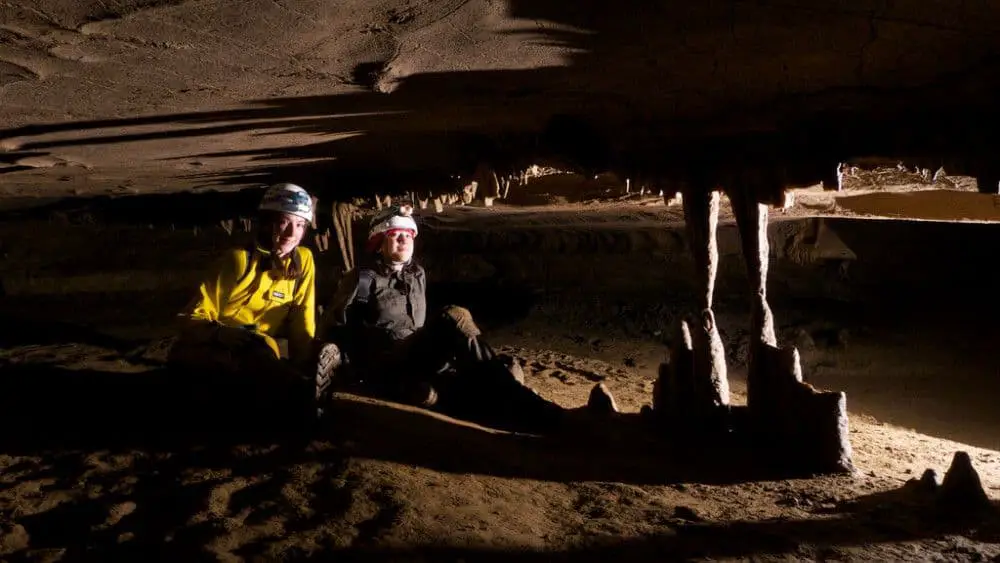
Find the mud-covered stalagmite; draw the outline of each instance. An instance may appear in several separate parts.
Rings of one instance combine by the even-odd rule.
[[[687,320],[681,320],[678,324],[672,339],[668,361],[660,365],[658,378],[654,384],[652,411],[672,439],[689,437],[696,441],[725,422],[726,408],[719,398],[718,390],[713,384],[713,380],[705,376],[713,372],[702,367],[698,369],[691,327]],[[693,428],[696,432],[673,432],[684,427]],[[705,361],[703,354],[701,362]]]
[[[984,489],[979,475],[973,465],[970,455],[964,451],[959,451],[954,454],[951,464],[938,491],[937,501],[939,508],[947,512],[957,512],[971,515],[984,510],[994,510],[992,503]]]
[[[688,398],[699,403],[695,408],[713,406],[724,406],[729,404],[729,391],[725,353],[712,308],[719,257],[716,235],[720,201],[720,193],[706,185],[691,184],[684,188],[684,208],[685,220],[695,268],[696,316],[687,320],[692,358],[692,375],[695,379],[695,390],[705,390],[705,395]]]
[[[751,297],[751,340],[747,381],[747,407],[752,432],[762,443],[780,447],[780,464],[789,468],[820,472],[853,471],[845,394],[841,392],[822,392],[803,382],[798,350],[793,347],[778,348],[773,315],[767,300],[767,283],[769,248],[767,235],[768,213],[767,202],[777,200],[767,195],[781,192],[781,182],[775,179],[766,179],[762,182],[744,180],[744,185],[731,187],[729,194],[741,239],[741,246],[748,274]]]
[[[794,471],[826,473],[850,472],[854,470],[852,449],[849,438],[849,428],[845,393],[834,391],[820,391],[803,381],[799,353],[795,347],[780,348],[759,341],[751,347],[756,371],[755,394],[751,397],[748,392],[748,410],[752,433],[761,445],[774,450],[775,464]]]

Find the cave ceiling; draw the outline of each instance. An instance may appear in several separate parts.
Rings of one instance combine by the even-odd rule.
[[[588,170],[621,169],[630,174],[668,172],[711,153],[740,162],[810,160],[827,169],[845,157],[877,154],[970,155],[984,161],[997,143],[987,124],[1000,77],[995,61],[1000,38],[1000,3],[985,1],[892,1],[738,0],[699,2],[500,0],[323,1],[315,0],[0,0],[0,195],[134,193],[248,186],[284,179],[346,192],[394,183],[398,177],[429,185],[485,159],[502,171],[548,156]]]

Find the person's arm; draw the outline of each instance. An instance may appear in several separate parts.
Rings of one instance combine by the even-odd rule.
[[[350,354],[366,349],[387,338],[385,331],[373,325],[369,317],[375,279],[375,273],[367,268],[347,273],[340,283],[330,306],[324,314],[321,333],[323,341],[336,343]]]
[[[419,329],[425,325],[427,314],[426,285],[426,273],[422,266],[416,264],[411,298],[412,302],[413,317],[415,328]]]
[[[353,290],[348,288],[350,299],[346,300],[342,308],[337,315],[344,325],[350,328],[359,330],[370,326],[367,319],[369,303],[373,297],[372,293],[374,282],[374,273],[370,270],[361,270],[350,280]]]
[[[360,305],[367,302],[368,288],[362,289],[360,298],[358,294],[361,283],[361,273],[357,270],[353,270],[346,273],[339,281],[335,292],[319,321],[318,336],[321,340],[327,341],[332,338],[333,333],[338,332],[340,328],[348,324],[347,314],[357,298]],[[352,317],[358,316],[352,313]]]
[[[246,252],[236,249],[223,255],[209,270],[199,286],[197,294],[178,315],[179,329],[183,336],[196,340],[205,341],[213,339],[222,327],[219,322],[221,312],[239,277],[246,268],[248,257]]]
[[[289,356],[292,362],[304,365],[310,361],[313,349],[313,344],[316,333],[315,306],[315,262],[310,249],[298,247],[295,251],[300,253],[303,272],[292,301],[288,322],[289,338]]]

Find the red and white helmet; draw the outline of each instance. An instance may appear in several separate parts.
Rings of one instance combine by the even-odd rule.
[[[369,251],[374,251],[380,246],[383,238],[395,231],[403,230],[410,231],[413,237],[417,237],[418,231],[417,223],[412,216],[413,209],[411,205],[402,205],[394,204],[379,212],[374,216],[370,224],[367,245]]]

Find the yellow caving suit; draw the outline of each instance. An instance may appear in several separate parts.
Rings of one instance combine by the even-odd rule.
[[[254,331],[278,360],[280,353],[276,338],[287,337],[289,345],[289,358],[300,365],[308,362],[316,329],[315,312],[315,263],[310,249],[298,247],[293,251],[298,253],[302,274],[298,279],[275,279],[275,272],[262,269],[262,256],[268,253],[258,248],[256,252],[238,248],[228,251],[201,283],[197,295],[180,314],[186,325],[171,355],[185,367],[226,368],[225,363],[232,370],[257,367],[254,362],[267,355],[256,349],[250,358],[238,358],[239,352],[227,349],[212,337],[220,326]],[[290,254],[280,265],[286,269],[291,258]],[[205,359],[205,365],[197,367],[199,356]],[[220,356],[227,357],[229,361],[220,361]]]

